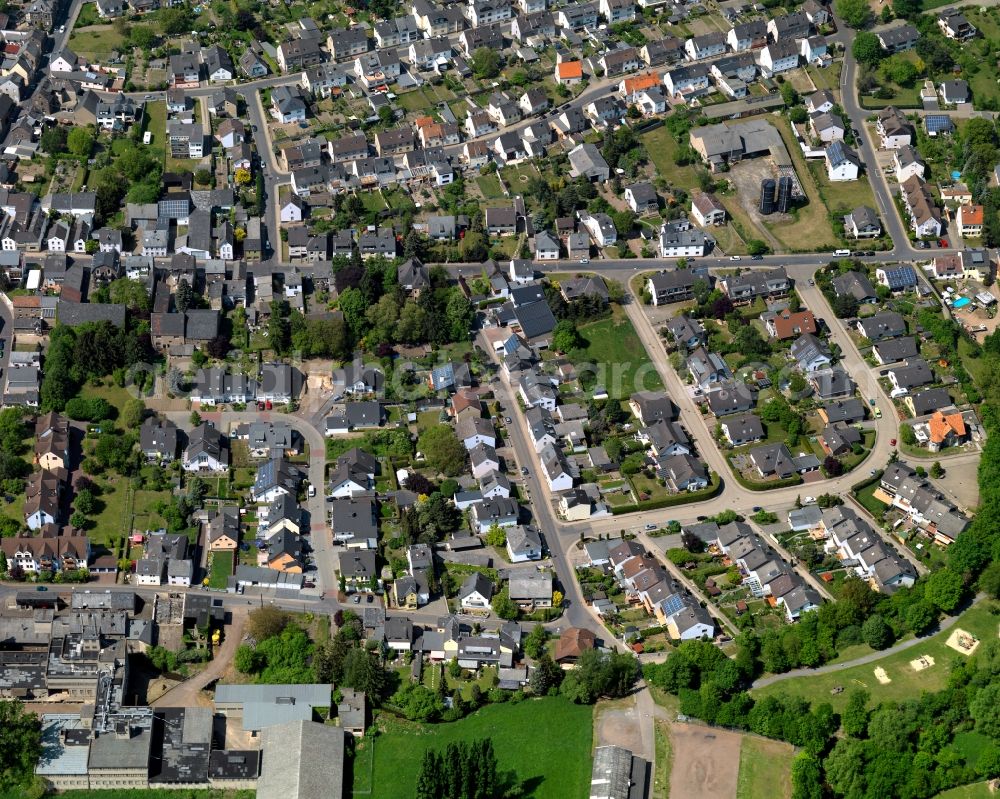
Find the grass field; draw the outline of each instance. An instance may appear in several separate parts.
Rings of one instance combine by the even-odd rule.
[[[747,250],[746,245],[735,228],[732,224],[727,224],[723,226],[713,227],[710,231],[711,235],[716,239],[719,249],[724,253],[729,255],[734,254],[747,254]]]
[[[670,727],[668,722],[657,719],[655,723],[654,735],[655,741],[655,769],[653,777],[653,799],[669,799],[670,777],[672,766],[673,755],[670,737]]]
[[[791,764],[793,756],[793,746],[782,742],[767,740],[750,736],[744,736],[740,752],[740,765],[736,799],[788,799],[791,795]]]
[[[791,251],[807,249],[814,251],[834,248],[836,240],[830,225],[826,206],[823,201],[818,188],[813,180],[787,120],[780,117],[771,120],[781,134],[793,162],[796,174],[808,199],[808,203],[797,208],[794,222],[769,225],[769,230]]]
[[[818,161],[812,161],[809,165],[811,174],[823,199],[830,211],[844,210],[849,211],[860,205],[875,206],[874,197],[867,177],[863,176],[858,181],[843,181],[833,182],[829,181],[824,164]]]
[[[900,701],[919,696],[922,691],[938,691],[946,685],[952,661],[966,657],[947,646],[946,641],[954,629],[958,628],[977,636],[981,641],[996,640],[998,632],[997,618],[991,614],[988,602],[983,602],[962,614],[955,626],[928,638],[921,643],[905,650],[891,654],[877,661],[836,672],[816,674],[780,681],[752,692],[757,698],[770,695],[795,696],[814,702],[828,702],[838,711],[843,710],[852,688],[863,688],[870,692],[872,705],[884,701]],[[934,657],[934,665],[918,672],[910,666],[910,662],[922,656]],[[884,685],[879,683],[874,674],[875,667],[883,667],[892,682]],[[830,691],[839,685],[845,689],[842,693],[832,695]]]
[[[593,364],[596,371],[589,377],[605,387],[612,398],[623,399],[640,390],[653,390],[662,388],[662,382],[633,326],[621,311],[617,310],[611,318],[581,326],[578,331],[587,343],[586,347],[573,353],[573,362],[578,365],[586,363]]]
[[[104,399],[109,403],[121,411],[126,401],[132,397],[126,389],[117,385],[110,380],[100,385],[86,384],[81,391],[81,396],[87,399],[100,398]]]
[[[486,174],[476,178],[476,184],[485,199],[489,200],[502,199],[505,197],[499,180],[496,175]]]
[[[878,488],[878,483],[876,482],[857,492],[856,498],[861,505],[873,516],[877,516],[885,510],[887,506],[879,500],[874,497],[874,493]]]
[[[836,90],[839,93],[842,62],[836,61],[830,67],[820,68],[811,66],[806,69],[817,88],[822,89]]]
[[[212,555],[211,571],[209,575],[209,588],[225,588],[229,577],[233,574],[233,558],[230,553],[222,552],[217,552]]]
[[[988,782],[980,782],[952,789],[938,794],[934,799],[991,799],[996,795],[990,790]]]
[[[433,110],[436,104],[435,100],[427,94],[423,88],[398,94],[397,101],[401,107],[407,111],[414,112],[425,111],[429,112]]]
[[[95,25],[85,28],[75,27],[70,38],[70,47],[75,53],[99,56],[105,56],[115,51],[121,50],[124,44],[124,38],[116,31],[112,25]]]
[[[389,730],[373,740],[364,739],[358,746],[358,762],[365,765],[365,750],[374,744],[374,774],[370,792],[373,797],[410,796],[416,783],[424,749],[442,750],[448,743],[486,737],[493,738],[500,774],[513,776],[523,782],[525,799],[546,799],[551,796],[569,799],[585,796],[589,785],[592,738],[592,707],[573,704],[561,698],[542,698],[519,703],[488,706],[460,721],[449,724],[423,725],[392,721]]]
[[[679,166],[675,164],[674,159],[679,149],[677,142],[665,126],[661,126],[650,132],[645,134],[641,138],[646,149],[659,174],[678,186],[687,189],[694,188],[699,185],[698,176],[698,169],[695,165]]]

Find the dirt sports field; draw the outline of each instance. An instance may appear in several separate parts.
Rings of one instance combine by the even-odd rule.
[[[670,786],[670,796],[686,799],[733,799],[736,795],[740,765],[741,735],[719,729],[682,723],[673,723],[672,729],[673,763]]]

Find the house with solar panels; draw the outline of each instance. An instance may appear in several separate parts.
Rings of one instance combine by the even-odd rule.
[[[884,266],[877,269],[875,275],[877,283],[888,288],[894,293],[899,293],[915,289],[917,285],[917,276],[913,267],[909,263],[890,266]]]
[[[955,130],[955,126],[950,116],[943,114],[927,114],[923,120],[926,132],[929,137],[936,137],[940,135],[949,135],[953,134]]]

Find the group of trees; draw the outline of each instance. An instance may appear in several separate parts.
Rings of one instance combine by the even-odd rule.
[[[546,300],[556,319],[560,321],[571,322],[575,325],[581,325],[607,316],[610,312],[609,302],[620,304],[623,300],[624,294],[623,286],[615,281],[611,281],[607,283],[609,300],[594,294],[587,295],[568,301],[563,297],[559,288],[554,283],[545,282],[544,289]]]
[[[433,544],[458,529],[462,521],[461,514],[443,493],[439,490],[430,494],[427,498],[404,510],[400,515],[400,533],[409,544],[420,543]]]
[[[0,410],[0,487],[6,493],[17,495],[23,491],[24,479],[31,471],[30,465],[22,456],[27,450],[25,439],[29,432],[24,420],[24,415],[19,407]],[[17,524],[14,528],[15,532],[21,525]],[[1,530],[0,534],[11,534]]]
[[[124,369],[135,364],[152,360],[150,334],[126,327],[119,328],[105,321],[70,327],[59,324],[51,333],[40,397],[42,411],[64,411],[67,403],[77,395],[80,388],[88,379],[104,377],[116,373],[123,378]]]
[[[339,306],[344,316],[346,331],[335,331],[341,344],[340,334],[348,336],[344,349],[362,343],[370,350],[377,352],[397,342],[408,344],[445,344],[469,339],[474,309],[457,286],[449,284],[447,272],[441,266],[430,269],[430,287],[422,291],[418,298],[407,297],[398,283],[397,269],[393,260],[373,257],[363,263],[357,253],[351,259],[341,258],[334,262],[334,280],[339,296]]]
[[[419,437],[417,447],[423,455],[428,465],[436,471],[448,477],[458,476],[465,469],[467,452],[462,443],[458,439],[452,427],[446,424],[439,424],[427,428]]]
[[[25,710],[23,704],[18,700],[0,700],[0,787],[6,790],[24,783],[31,776],[41,754],[41,722],[38,716]]]
[[[298,684],[315,682],[316,678],[312,665],[313,645],[305,631],[293,621],[290,615],[273,608],[260,608],[252,613],[247,628],[255,641],[255,645],[243,644],[236,651],[234,661],[238,671],[254,676],[257,682],[265,684]]]
[[[441,753],[428,748],[424,753],[416,788],[416,799],[501,799],[505,794],[497,771],[497,758],[490,738],[483,738],[470,741],[451,742]]]

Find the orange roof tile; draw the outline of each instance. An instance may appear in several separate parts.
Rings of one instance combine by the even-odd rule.
[[[965,205],[958,210],[961,215],[961,224],[966,225],[982,225],[984,222],[984,209],[982,205]]]
[[[430,116],[422,116],[417,118],[414,122],[415,126],[419,128],[433,124],[434,124],[434,119]]]
[[[583,74],[582,63],[578,61],[566,61],[557,65],[557,74],[560,79],[582,78]]]
[[[661,79],[654,73],[648,73],[646,74],[624,79],[624,89],[627,94],[631,94],[635,92],[645,90],[659,85]]]
[[[815,318],[812,312],[807,310],[794,313],[786,309],[777,314],[773,319],[773,323],[776,333],[776,337],[782,340],[805,333],[815,333],[817,330]]]
[[[946,415],[940,410],[934,413],[928,421],[928,428],[931,442],[939,444],[944,442],[951,431],[958,437],[965,436],[966,430],[963,417],[960,413]]]

